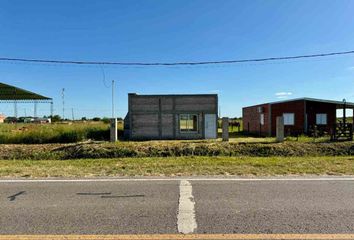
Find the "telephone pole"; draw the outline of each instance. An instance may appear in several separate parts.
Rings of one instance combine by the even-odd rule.
[[[115,84],[114,86],[115,81],[113,79],[112,82],[112,118],[115,118],[114,103],[114,92]]]
[[[62,88],[62,118],[64,121],[65,117],[65,88]]]
[[[71,111],[72,109],[72,121],[74,121],[74,109],[72,107]]]
[[[110,127],[110,141],[112,142],[116,142],[118,139],[117,119],[115,118],[114,103],[114,88],[115,88],[114,84],[114,80],[112,80],[112,115]]]

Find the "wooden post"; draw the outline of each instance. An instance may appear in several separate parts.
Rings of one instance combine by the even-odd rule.
[[[283,142],[284,140],[284,120],[283,116],[280,116],[276,118],[276,140],[279,142]]]
[[[229,118],[225,117],[223,117],[222,120],[222,140],[225,141],[229,141]]]
[[[117,125],[117,120],[116,118],[112,118],[110,124],[110,141],[112,142],[116,142],[118,140]]]

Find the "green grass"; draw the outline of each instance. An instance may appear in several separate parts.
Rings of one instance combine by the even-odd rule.
[[[240,128],[237,127],[233,127],[229,126],[229,133],[232,134],[230,133],[235,133],[242,132],[243,130],[243,121],[240,119],[236,120],[231,120],[234,122],[239,122],[240,124]],[[222,121],[220,118],[218,121],[218,132],[221,133],[222,131]],[[240,129],[240,132],[239,130]]]
[[[277,142],[275,137],[258,137],[245,135],[239,132],[230,132],[229,134],[230,138],[229,140],[230,142],[243,143],[273,143]],[[285,142],[290,142],[309,143],[317,143],[330,142],[330,136],[317,137],[317,138],[307,136],[303,135],[301,135],[297,137],[288,136],[285,138]],[[219,137],[218,141],[221,141],[221,131],[218,136]]]
[[[353,123],[353,117],[348,117],[347,115],[346,120],[346,122],[351,123]],[[337,122],[343,122],[343,117],[338,117],[337,120]]]
[[[0,177],[83,177],[106,176],[181,176],[204,175],[248,175],[261,176],[284,175],[303,175],[307,174],[322,175],[354,175],[354,157],[350,156],[343,156],[341,157],[289,157],[285,158],[277,157],[181,157],[155,158],[127,158],[105,159],[58,160],[0,160]]]
[[[40,124],[26,124],[22,123],[16,124],[0,124],[0,144],[31,144],[54,143],[72,143],[84,141],[89,139],[97,141],[109,141],[109,124],[100,122],[87,121],[89,122],[75,122],[70,124],[66,123]],[[273,137],[257,137],[244,135],[242,131],[238,133],[238,128],[236,127],[232,130],[230,126],[230,142],[243,143],[273,143],[277,140]],[[287,141],[294,142],[329,142],[329,137],[314,138],[305,136],[300,136],[298,137],[287,137]],[[119,122],[118,125],[119,136],[123,138],[123,122]],[[218,138],[216,142],[221,141],[221,129],[218,129]],[[159,141],[167,143],[172,141]],[[135,143],[139,145],[139,141]]]

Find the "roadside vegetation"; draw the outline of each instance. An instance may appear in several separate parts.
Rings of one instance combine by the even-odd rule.
[[[288,137],[285,142],[277,143],[275,138],[269,137],[265,138],[259,137],[246,136],[236,127],[230,129],[230,142],[224,142],[220,140],[146,141],[120,141],[116,143],[109,143],[109,124],[99,119],[97,121],[63,122],[42,125],[36,124],[0,124],[0,169],[0,177],[79,177],[102,176],[165,176],[218,175],[250,175],[261,176],[276,175],[329,174],[340,175],[344,174],[349,175],[354,174],[354,142],[330,142],[328,137],[311,138],[306,136]],[[122,121],[118,125],[120,137],[122,135]]]
[[[287,175],[303,175],[307,174],[316,175],[354,175],[354,156],[343,156],[341,157],[290,157],[286,158],[280,157],[217,157],[213,158],[207,157],[178,157],[156,158],[126,158],[104,159],[91,159],[69,160],[65,161],[59,160],[16,160],[12,161],[4,160],[0,160],[0,177],[86,177],[109,176],[182,176],[205,175],[211,176],[216,175],[262,176]]]
[[[298,157],[309,156],[313,157],[320,156],[349,156],[354,155],[354,144],[351,142],[340,142],[336,143],[330,142],[293,142],[291,141],[282,143],[266,142],[259,143],[249,142],[232,142],[210,141],[147,141],[143,142],[120,142],[116,143],[100,142],[88,142],[69,144],[5,144],[0,146],[0,159],[6,159],[10,160],[17,159],[32,159],[36,160],[47,159],[60,159],[64,160],[71,159],[96,158],[96,159],[105,158],[156,157],[176,157],[199,156],[213,157],[218,156],[230,157],[234,156],[239,157]]]
[[[69,143],[78,142],[90,139],[103,141],[109,139],[109,126],[107,123],[99,122],[93,122],[87,123],[79,122],[75,123],[64,123],[42,124],[26,124],[22,123],[12,124],[0,124],[0,144],[30,144],[53,143]]]

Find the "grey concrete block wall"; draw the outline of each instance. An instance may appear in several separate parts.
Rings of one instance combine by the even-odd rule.
[[[174,115],[173,114],[165,113],[166,114],[162,114],[162,121],[161,125],[162,133],[162,138],[173,139],[174,137],[173,120]]]
[[[176,123],[175,133],[176,139],[203,139],[204,137],[204,114],[200,113],[192,112],[192,114],[197,114],[198,116],[198,131],[196,132],[181,132],[179,128],[179,114],[176,114],[175,116],[177,124]]]
[[[218,105],[218,96],[214,94],[186,95],[148,95],[128,94],[128,113],[125,119],[124,127],[125,137],[128,139],[136,140],[143,139],[200,139],[204,138],[204,114],[215,114],[217,117]],[[179,121],[180,114],[198,114],[198,132],[180,132]]]

